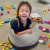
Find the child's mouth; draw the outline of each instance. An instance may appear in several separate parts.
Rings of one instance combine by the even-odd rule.
[[[21,17],[26,18],[26,16],[23,16]]]

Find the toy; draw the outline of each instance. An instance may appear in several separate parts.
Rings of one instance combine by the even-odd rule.
[[[9,20],[5,21],[3,22],[5,23],[9,23],[11,21]]]
[[[47,33],[49,33],[49,29],[45,29],[47,30]]]
[[[50,39],[50,34],[46,34],[47,38]]]
[[[0,46],[2,50],[8,50],[12,49],[15,50],[15,47],[14,49],[8,40],[7,42],[1,43]]]
[[[42,44],[46,44],[46,42],[42,40],[40,40],[38,41]]]
[[[47,21],[43,21],[46,23],[47,23]]]
[[[47,24],[50,24],[50,21],[48,21]]]
[[[10,17],[7,18],[10,19]]]
[[[40,1],[37,2],[40,3]]]
[[[17,15],[17,12],[14,12],[15,15]]]
[[[46,42],[44,40],[42,44],[46,44]]]
[[[49,40],[47,39],[49,38],[40,36],[39,39],[40,39],[47,42]]]
[[[2,12],[4,9],[2,6],[1,8]]]
[[[45,32],[46,30],[46,28],[42,28],[42,31]]]
[[[46,28],[42,27],[44,26],[39,26],[39,30],[40,29],[44,32],[50,33],[50,29]]]
[[[36,23],[37,22],[40,22],[41,20],[41,18],[35,18]]]
[[[43,27],[44,26],[39,26],[39,29],[42,29]]]
[[[1,12],[1,15],[3,15],[3,12]]]
[[[44,40],[39,40],[39,44],[40,42],[42,45],[43,41]]]
[[[16,9],[16,7],[13,7],[13,9]]]
[[[0,22],[0,24],[4,24],[4,20],[3,22]]]
[[[50,44],[48,44],[49,49],[50,48]]]
[[[43,13],[46,14],[49,12],[45,10],[44,9]]]
[[[7,10],[8,9],[12,9],[14,7],[9,7],[6,5]]]
[[[10,6],[14,8],[12,9],[16,9],[17,8],[13,6],[15,5],[12,5]]]
[[[7,13],[10,13],[8,10]]]
[[[50,9],[47,10],[50,11]]]
[[[47,5],[42,5],[45,6]]]
[[[3,24],[0,24],[0,26],[3,26]]]
[[[11,7],[14,7],[14,5],[11,5]]]
[[[0,23],[0,24],[9,23],[11,21],[9,20],[1,22]]]
[[[29,19],[34,20],[36,18],[31,18]]]

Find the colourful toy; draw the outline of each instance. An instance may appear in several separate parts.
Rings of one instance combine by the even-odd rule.
[[[40,39],[47,42],[49,40],[47,39],[49,38],[40,36],[39,39]]]
[[[50,39],[50,34],[46,34],[47,38]]]
[[[40,29],[44,32],[50,33],[50,29],[46,28],[42,27],[44,26],[39,26],[39,30]]]
[[[11,21],[9,20],[5,21],[3,22],[5,23],[9,23]]]
[[[0,46],[2,50],[8,50],[12,49],[15,50],[12,46],[8,40],[7,42],[1,43]]]
[[[45,32],[47,31],[46,28],[42,28],[42,31]]]
[[[6,5],[7,10],[8,9],[12,9],[14,7],[9,7]]]
[[[1,15],[3,15],[3,12],[1,12]]]
[[[8,10],[7,13],[10,13]]]
[[[40,22],[41,20],[41,18],[35,18],[36,23],[37,22]]]
[[[43,13],[46,14],[49,12],[45,10],[44,9]]]
[[[50,24],[50,21],[48,21],[47,24]]]
[[[11,21],[9,20],[1,22],[0,23],[0,24],[9,23]]]
[[[50,48],[50,44],[48,44],[49,49]]]
[[[46,42],[44,40],[42,44],[46,44]]]
[[[40,40],[38,41],[42,44],[46,44],[46,42],[42,40]]]

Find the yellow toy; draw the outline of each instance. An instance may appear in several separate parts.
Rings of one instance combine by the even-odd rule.
[[[2,26],[4,25],[0,23],[0,26]]]
[[[14,7],[9,7],[6,5],[7,10],[8,9],[12,9]]]
[[[3,22],[0,22],[0,24],[4,24],[4,20]]]
[[[17,15],[17,12],[14,12],[15,15]]]
[[[36,23],[37,22],[40,22],[41,20],[41,18],[35,18]]]
[[[7,42],[1,43],[0,46],[2,50],[8,49],[12,48],[12,46],[8,40]]]

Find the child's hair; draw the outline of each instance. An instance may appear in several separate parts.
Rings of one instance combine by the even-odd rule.
[[[26,1],[22,1],[19,5],[17,11],[17,16],[19,14],[19,10],[21,6],[25,4],[29,7],[30,11],[30,14],[32,9],[32,8],[30,4]]]

